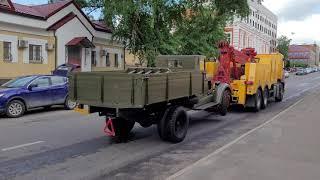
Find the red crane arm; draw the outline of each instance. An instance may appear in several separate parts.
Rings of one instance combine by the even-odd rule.
[[[214,82],[221,82],[230,84],[231,80],[231,78],[234,79],[240,79],[241,75],[242,75],[241,70],[241,66],[248,62],[254,62],[254,58],[256,55],[255,49],[254,48],[250,48],[244,49],[240,51],[236,50],[231,46],[230,46],[228,42],[220,42],[219,45],[220,55],[218,59],[220,63],[217,72],[216,76],[213,79]],[[232,77],[231,75],[232,72]]]

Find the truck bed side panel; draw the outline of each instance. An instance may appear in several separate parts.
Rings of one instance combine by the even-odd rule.
[[[104,75],[104,85],[103,104],[107,105],[120,106],[128,106],[132,105],[132,88],[134,87],[132,83],[133,83],[133,76],[131,76],[127,74],[120,73],[116,73],[112,75]]]
[[[77,89],[77,99],[83,99],[89,102],[100,102],[102,101],[101,97],[101,93],[102,87],[101,89],[102,81],[102,76],[98,76],[94,74],[86,74],[84,75],[78,75],[77,78],[77,85],[76,83]]]
[[[157,75],[153,75],[148,78],[148,95],[147,100],[148,100],[147,104],[149,104],[161,102],[167,101],[167,82],[166,84],[167,78],[167,74],[161,74]]]
[[[176,99],[190,96],[190,73],[188,72],[180,72],[178,73],[169,73],[168,76],[168,89],[169,99]]]

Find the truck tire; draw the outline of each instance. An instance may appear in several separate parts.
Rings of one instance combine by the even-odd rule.
[[[168,140],[168,136],[167,123],[168,115],[172,113],[173,110],[175,110],[176,106],[170,106],[172,107],[168,107],[162,115],[163,116],[159,117],[159,120],[157,124],[157,129],[159,137],[164,141],[167,141]]]
[[[222,99],[220,105],[218,105],[218,109],[217,110],[220,115],[225,116],[227,114],[230,104],[230,102],[231,94],[229,90],[225,90],[223,93]]]
[[[256,112],[260,111],[261,107],[262,107],[262,103],[263,99],[261,90],[259,88],[254,96],[254,104],[253,111]]]
[[[279,93],[276,95],[275,100],[277,102],[281,102],[283,100],[284,92],[284,88],[282,83],[279,83],[279,87],[278,85],[279,89]]]
[[[178,143],[184,140],[186,136],[188,130],[189,124],[189,118],[185,108],[179,106],[175,108],[174,108],[170,111],[169,112],[167,118],[167,135],[166,139],[171,142],[174,143]]]
[[[269,92],[267,88],[265,88],[263,92],[262,100],[261,109],[265,109],[268,105]]]
[[[128,140],[129,134],[133,128],[135,124],[135,122],[134,121],[130,121],[123,118],[117,118],[112,121],[113,123],[116,138],[118,138],[120,142],[124,142]]]

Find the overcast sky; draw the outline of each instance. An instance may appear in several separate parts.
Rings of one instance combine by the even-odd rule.
[[[312,43],[315,41],[320,44],[320,0],[264,0],[264,5],[276,14],[278,15],[278,35],[285,35],[292,39],[293,39],[293,43]]]
[[[312,43],[315,41],[320,44],[320,0],[264,0],[264,5],[272,11],[277,15],[279,19],[278,24],[278,36],[285,35],[292,39],[294,43]],[[24,4],[42,4],[47,2],[47,0],[13,0],[13,2]]]

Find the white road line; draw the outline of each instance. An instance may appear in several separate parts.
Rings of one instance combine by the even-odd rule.
[[[286,109],[282,111],[272,118],[259,126],[245,133],[239,137],[222,147],[218,149],[212,153],[190,165],[183,169],[168,177],[167,180],[173,180],[195,167],[197,165],[204,162],[208,159],[215,156],[216,155],[229,148],[238,142],[251,134],[256,131],[264,127],[282,115],[287,112],[301,102],[304,99],[301,99]]]
[[[37,142],[28,143],[15,146],[7,148],[1,149],[1,151],[8,151],[16,149],[25,147],[37,144],[44,143],[44,141],[35,141]]]

